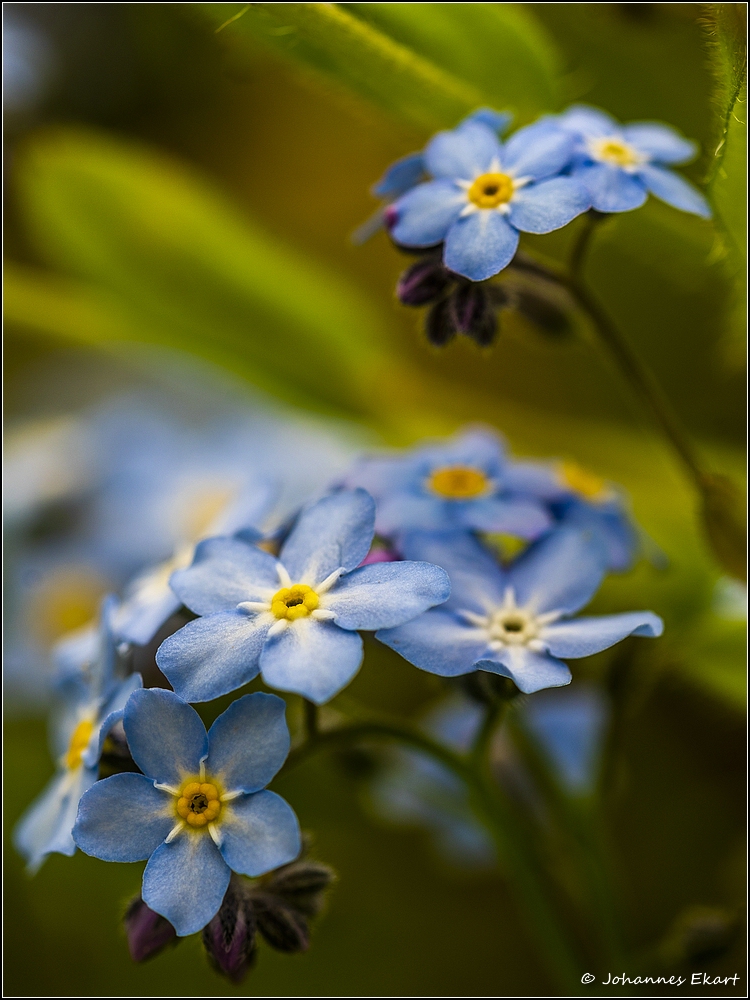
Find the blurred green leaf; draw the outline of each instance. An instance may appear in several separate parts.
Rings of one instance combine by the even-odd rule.
[[[724,257],[735,284],[734,300],[731,304],[724,354],[731,365],[740,369],[744,366],[746,313],[745,306],[747,191],[747,83],[747,8],[745,4],[719,3],[705,5],[702,19],[710,65],[715,79],[714,105],[716,110],[716,142],[708,176],[708,188],[722,238],[716,255]]]
[[[415,52],[476,86],[487,102],[500,109],[511,108],[523,119],[530,118],[542,111],[555,109],[557,98],[558,57],[552,42],[527,5],[513,4],[362,3],[342,5],[356,17],[376,27]]]
[[[291,4],[189,4],[229,37],[261,41],[332,78],[401,119],[428,129],[454,125],[462,116],[485,102],[513,109],[524,119],[555,105],[555,59],[550,41],[529,12],[514,4]]]
[[[25,309],[30,323],[39,327],[45,309],[52,332],[78,331],[75,337],[93,342],[123,337],[185,349],[244,374],[260,387],[297,402],[351,412],[361,412],[363,386],[382,362],[379,342],[385,337],[377,312],[346,283],[279,242],[244,217],[214,188],[191,170],[145,148],[90,132],[62,130],[38,136],[19,158],[17,176],[21,201],[34,241],[45,259],[68,275],[97,287],[94,303],[83,292],[43,282],[37,301],[28,276],[13,283],[10,307],[18,320]],[[92,317],[105,306],[108,319],[98,324]]]

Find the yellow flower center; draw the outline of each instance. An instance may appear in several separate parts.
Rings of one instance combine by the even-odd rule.
[[[485,473],[474,468],[463,466],[453,466],[437,469],[431,474],[428,481],[428,488],[439,496],[449,499],[471,499],[479,496],[487,491],[489,481]]]
[[[220,787],[212,780],[197,780],[193,778],[186,782],[181,789],[175,805],[177,816],[191,827],[200,828],[216,821],[220,815],[222,808]]]
[[[310,587],[303,584],[296,584],[287,588],[282,588],[272,597],[271,610],[277,619],[287,619],[291,621],[308,616],[313,611],[317,609],[319,604],[319,595]]]
[[[573,462],[565,461],[560,464],[560,477],[565,485],[586,499],[592,500],[602,496],[606,489],[606,483],[604,479],[590,472]]]
[[[643,158],[631,146],[620,140],[608,138],[593,141],[593,151],[596,158],[601,161],[615,166],[626,167],[634,166],[641,162]]]
[[[88,745],[94,729],[94,723],[89,720],[84,720],[78,724],[71,737],[65,758],[65,762],[68,769],[73,770],[77,769],[82,763],[82,756]]]
[[[511,177],[503,173],[495,172],[479,175],[468,190],[468,199],[479,208],[486,209],[491,209],[508,202],[512,197],[514,190],[514,185]]]

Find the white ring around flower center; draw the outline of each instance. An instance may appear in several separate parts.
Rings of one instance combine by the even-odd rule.
[[[555,611],[538,614],[530,606],[520,607],[516,606],[515,594],[512,586],[505,589],[502,605],[488,611],[485,616],[469,611],[459,611],[458,614],[484,634],[490,647],[495,651],[514,646],[526,646],[536,652],[543,651],[544,645],[539,636],[541,629],[561,616],[562,612]]]

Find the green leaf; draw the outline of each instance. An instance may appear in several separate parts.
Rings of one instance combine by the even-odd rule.
[[[291,4],[190,4],[227,38],[261,41],[332,78],[398,118],[427,129],[450,126],[479,105],[489,103],[515,111],[523,120],[555,105],[556,61],[551,43],[529,12],[514,4]]]
[[[483,101],[482,94],[470,84],[452,75],[336,5],[318,3],[254,4],[241,16],[222,29],[222,24],[241,11],[244,4],[189,4],[189,11],[201,13],[214,28],[222,30],[222,39],[244,42],[260,41],[334,79],[399,118],[427,129],[453,124]]]
[[[28,277],[13,285],[12,309],[30,311],[29,323],[39,325],[41,311],[48,310],[51,329],[72,331],[83,314],[77,339],[135,339],[187,350],[239,372],[261,387],[291,401],[347,412],[362,412],[364,386],[382,364],[381,346],[386,334],[378,313],[345,282],[279,242],[244,217],[209,183],[185,167],[147,149],[91,132],[60,130],[37,137],[19,159],[17,175],[21,204],[39,251],[50,264],[96,290],[95,298],[48,281],[34,304]],[[104,308],[108,320],[98,325],[91,316]],[[56,297],[68,302],[57,316]]]
[[[706,4],[702,20],[710,63],[715,79],[714,105],[716,110],[716,136],[714,153],[709,168],[707,183],[721,238],[715,252],[715,257],[723,257],[735,284],[734,300],[731,304],[725,347],[726,358],[733,367],[740,369],[744,367],[746,314],[745,302],[747,191],[747,83],[747,9],[745,4],[721,3]]]
[[[356,17],[376,27],[415,52],[477,87],[485,101],[500,109],[510,108],[523,120],[555,108],[557,103],[558,58],[553,43],[526,5],[512,4],[363,3],[342,5]]]

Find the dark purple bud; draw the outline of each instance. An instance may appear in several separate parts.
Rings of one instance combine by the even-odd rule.
[[[454,325],[449,299],[445,299],[432,306],[427,314],[425,322],[425,330],[429,341],[434,345],[440,347],[444,346],[453,339],[457,331]]]
[[[394,205],[391,204],[386,207],[383,214],[383,219],[385,227],[389,233],[395,225],[398,219],[398,213]]]
[[[253,893],[253,905],[259,930],[269,945],[278,950],[289,953],[307,950],[310,943],[308,924],[303,914],[277,896],[263,892]]]
[[[571,326],[569,315],[563,307],[541,291],[531,291],[521,290],[515,293],[515,306],[518,312],[539,328],[543,332],[552,336],[562,336],[570,332]]]
[[[216,915],[203,930],[202,939],[205,950],[211,963],[217,971],[235,983],[242,981],[254,962],[257,947],[255,918],[249,897],[234,878],[230,884],[221,907]]]
[[[399,279],[396,290],[397,297],[404,305],[416,307],[433,302],[442,296],[454,280],[453,274],[446,269],[439,257],[430,256],[417,261],[403,273]]]
[[[332,869],[318,862],[300,861],[279,868],[264,885],[264,889],[282,899],[292,907],[307,916],[314,916],[321,908],[325,891],[336,878]]]
[[[130,903],[123,919],[131,958],[136,962],[142,962],[158,954],[167,944],[177,944],[175,928],[166,919],[149,908],[139,896]]]
[[[482,346],[487,346],[493,341],[497,330],[497,317],[487,289],[482,283],[467,282],[460,285],[449,297],[450,309],[454,327],[459,331],[469,336]]]

